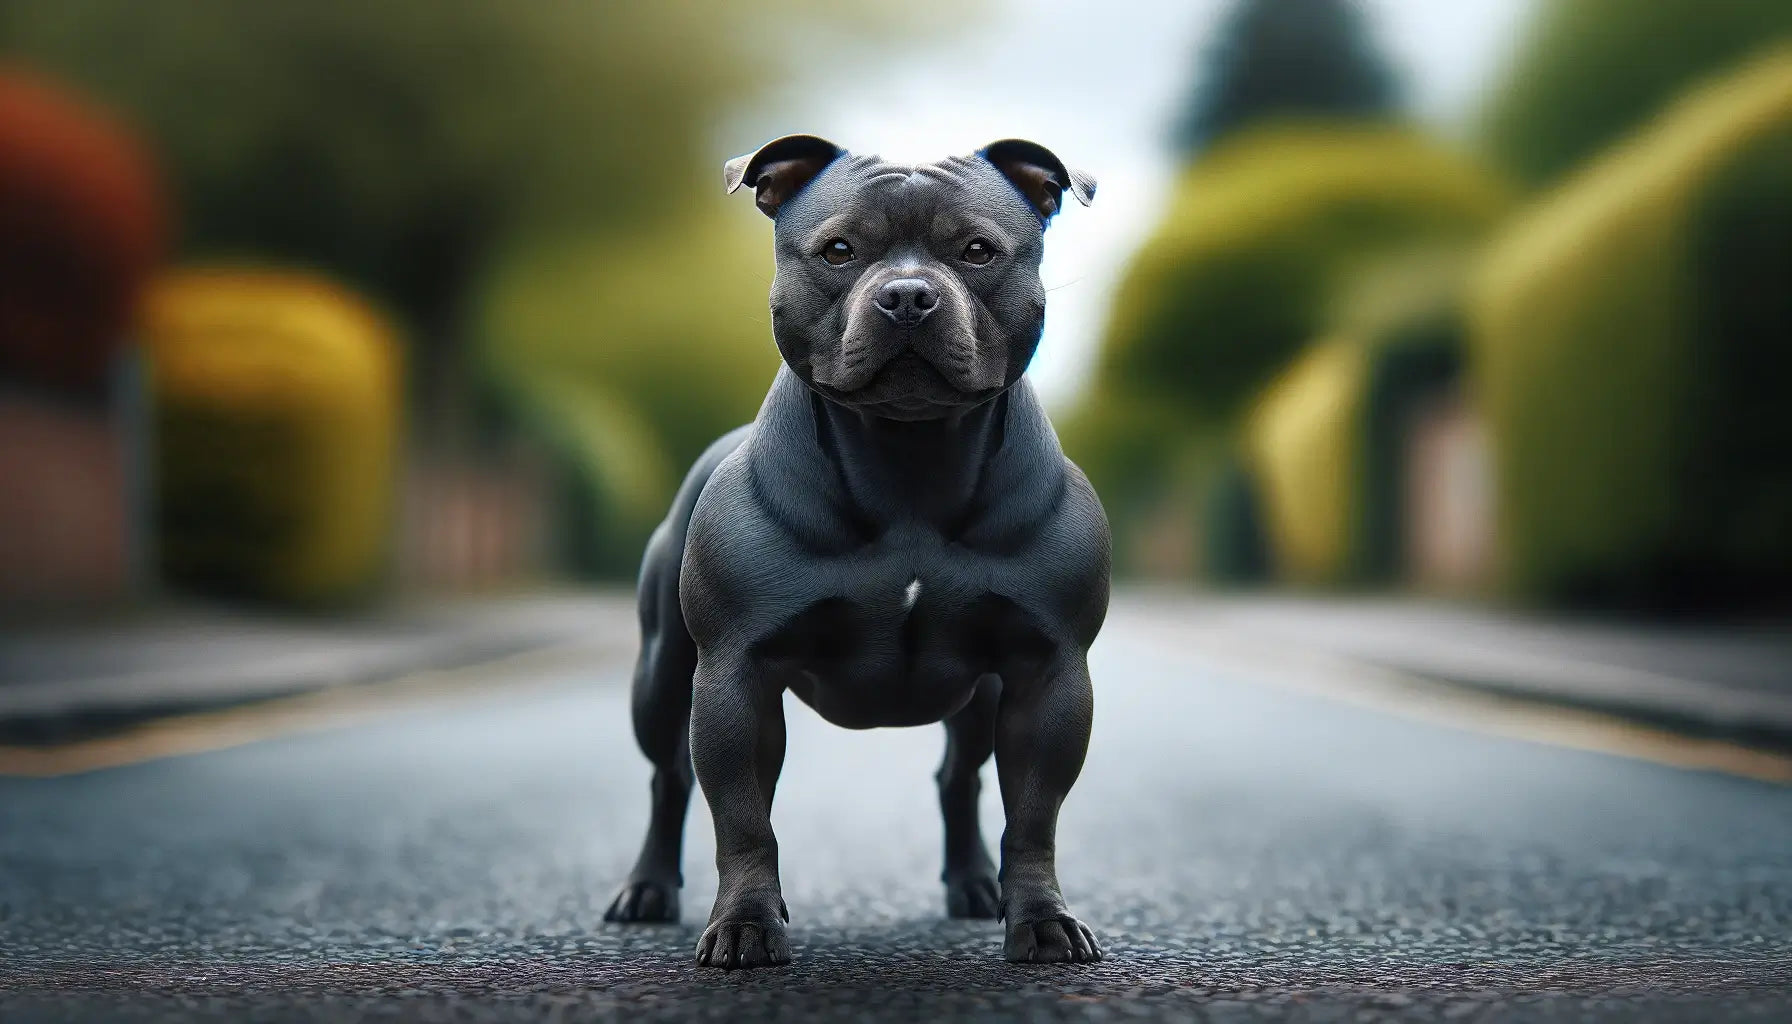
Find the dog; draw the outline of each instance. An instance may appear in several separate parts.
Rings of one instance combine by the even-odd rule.
[[[695,955],[699,965],[734,969],[788,963],[790,950],[770,811],[785,749],[782,694],[787,689],[831,723],[851,729],[945,723],[947,749],[936,779],[944,822],[946,908],[952,917],[1004,920],[1004,956],[1015,962],[1094,962],[1104,955],[1092,931],[1068,911],[1055,874],[1055,820],[1084,762],[1094,705],[1086,655],[1107,614],[1111,534],[1100,501],[1083,473],[1066,458],[1025,372],[1042,334],[1046,295],[1039,274],[1044,230],[1069,196],[1087,206],[1096,184],[1035,142],[1001,139],[968,156],[913,166],[849,153],[818,136],[789,135],[724,164],[726,191],[751,188],[758,208],[774,221],[776,272],[770,295],[773,332],[783,363],[754,422],[719,439],[696,461],[646,548],[638,589],[642,644],[631,691],[634,732],[654,768],[650,825],[636,865],[604,916],[614,922],[677,920],[683,832],[693,773],[713,813],[720,889]],[[994,753],[1005,816],[998,873],[979,833],[980,765]]]

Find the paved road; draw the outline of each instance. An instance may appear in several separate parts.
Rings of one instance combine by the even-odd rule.
[[[604,926],[600,913],[631,859],[644,816],[648,772],[629,739],[621,666],[563,667],[471,697],[425,701],[382,719],[60,779],[0,779],[0,1017],[4,1020],[674,1019],[753,1020],[1792,1020],[1792,787],[1481,734],[1268,685],[1247,659],[1214,660],[1164,628],[1121,611],[1095,654],[1099,714],[1089,764],[1062,817],[1060,864],[1067,897],[1105,939],[1110,961],[1085,968],[1005,965],[996,926],[945,921],[936,880],[939,830],[929,779],[942,742],[937,729],[848,734],[796,708],[777,813],[796,962],[787,968],[722,975],[689,964],[714,883],[706,813],[694,807],[682,927]],[[985,810],[992,832],[1000,818],[989,786]]]

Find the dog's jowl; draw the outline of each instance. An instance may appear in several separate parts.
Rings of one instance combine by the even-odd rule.
[[[1003,920],[1006,957],[1018,961],[1092,962],[1103,955],[1092,933],[1067,910],[1055,873],[1055,819],[1084,762],[1094,700],[1085,656],[1103,621],[1109,597],[1109,531],[1098,499],[1081,472],[1067,460],[1024,372],[1040,339],[1046,302],[1039,271],[1045,227],[1070,196],[1087,205],[1096,186],[1037,143],[1003,139],[969,156],[913,166],[850,154],[815,136],[788,136],[724,165],[727,189],[752,188],[758,207],[774,221],[777,272],[769,301],[783,364],[755,421],[718,440],[695,464],[646,551],[639,589],[643,642],[632,691],[635,734],[654,767],[650,828],[635,868],[605,916],[617,922],[677,919],[683,828],[694,772],[715,820],[719,893],[696,953],[700,965],[745,968],[787,962],[790,952],[770,810],[785,748],[782,693],[788,689],[830,722],[852,729],[944,722],[948,748],[937,778],[944,824],[946,908],[952,916]],[[978,828],[979,767],[994,753],[1006,821],[997,871]]]

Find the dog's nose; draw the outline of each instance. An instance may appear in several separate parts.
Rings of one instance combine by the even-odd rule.
[[[907,327],[915,326],[925,319],[938,304],[938,292],[934,285],[922,278],[902,278],[888,282],[877,290],[875,301],[879,308],[897,324]]]

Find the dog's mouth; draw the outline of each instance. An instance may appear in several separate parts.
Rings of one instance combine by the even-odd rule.
[[[846,393],[827,386],[823,388],[824,395],[841,403],[884,418],[911,420],[933,418],[980,403],[994,393],[968,393],[953,386],[930,361],[911,349],[903,351],[890,359],[864,387]]]

